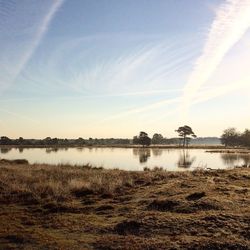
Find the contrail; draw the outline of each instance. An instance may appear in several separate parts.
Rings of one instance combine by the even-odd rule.
[[[249,88],[249,85],[250,77],[242,79],[239,80],[239,81],[226,84],[226,85],[213,88],[204,88],[204,90],[200,93],[190,102],[190,106],[199,103],[205,102],[218,97],[234,91],[240,89],[245,88],[245,87]],[[182,101],[182,97],[176,97],[174,98],[161,101],[141,107],[132,109],[129,110],[118,114],[116,114],[107,118],[102,121],[103,122],[119,118],[122,118],[127,116],[136,114],[151,111],[149,110],[154,110],[158,108],[172,104],[180,103]],[[180,106],[179,108],[173,109],[173,113],[171,110],[168,114],[172,114],[176,111],[177,111],[181,110]],[[164,115],[161,117],[165,117]]]
[[[23,70],[30,59],[46,33],[52,20],[60,6],[63,4],[64,0],[55,0],[48,2],[38,2],[30,0],[23,3],[16,1],[0,1],[0,41],[2,53],[0,57],[1,75],[0,87],[4,88],[15,81],[15,80]],[[26,13],[32,13],[33,8],[38,8],[41,7],[41,14],[33,15],[29,15]],[[19,36],[21,37],[20,41],[12,42]]]
[[[249,87],[249,84],[250,78],[246,78],[241,80],[236,83],[230,83],[225,86],[216,87],[216,88],[208,90],[209,91],[202,91],[201,93],[197,94],[190,104],[190,106],[191,106],[208,101],[227,94],[234,91],[247,87]],[[170,115],[177,114],[182,112],[182,107],[179,106],[178,108],[172,109],[168,112],[157,118],[155,118],[147,123],[152,124],[160,122]]]
[[[19,59],[19,61],[17,65],[12,73],[10,78],[7,77],[0,80],[3,80],[9,84],[11,84],[21,72],[33,54],[42,39],[49,27],[50,23],[56,12],[62,4],[64,0],[54,0],[48,12],[43,18],[32,40],[28,49]],[[10,17],[11,14],[15,14],[15,1],[11,1],[7,2],[6,0],[6,3],[2,3],[0,7],[1,21],[0,29],[1,29],[8,23],[7,21]],[[39,122],[29,117],[13,112],[6,110],[1,108],[0,111],[16,117],[20,119],[24,119],[36,124],[39,124]]]
[[[202,54],[197,60],[193,70],[184,89],[182,105],[186,115],[192,101],[200,87],[210,78],[215,71],[217,67],[221,62],[226,54],[242,37],[246,32],[250,26],[250,0],[228,0],[220,6],[216,14],[216,16],[210,28],[205,44]]]
[[[24,56],[21,62],[17,73],[16,76],[18,76],[29,60],[38,46],[43,37],[46,33],[49,27],[50,23],[60,6],[63,4],[64,0],[54,0],[52,5],[45,17],[43,19],[29,49]]]
[[[74,100],[78,99],[95,98],[101,98],[120,97],[131,97],[136,96],[134,97],[141,96],[148,96],[161,95],[167,93],[171,93],[182,92],[184,88],[170,88],[172,89],[167,89],[151,90],[145,91],[131,92],[123,93],[103,94],[104,95],[98,94],[89,95],[69,96],[58,96],[54,97],[53,95],[53,100],[70,100],[74,99]],[[40,101],[44,100],[44,97],[39,97],[41,98],[35,97],[31,97],[29,98],[16,98],[0,99],[0,103],[3,102],[14,102],[33,101]],[[212,87],[205,87],[201,89],[206,89],[208,90]]]

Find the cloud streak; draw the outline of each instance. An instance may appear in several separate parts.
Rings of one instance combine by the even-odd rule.
[[[60,7],[63,4],[64,0],[54,0],[48,12],[44,17],[33,39],[29,49],[25,54],[20,64],[19,70],[18,70],[17,74],[19,74],[31,57],[34,52],[38,46],[43,37],[46,33],[48,30],[50,23],[57,11]]]
[[[127,43],[118,44],[122,37],[126,42],[126,37],[120,36],[117,37],[110,34],[104,37],[88,37],[80,39],[69,39],[69,41],[55,44],[54,47],[49,54],[39,58],[35,63],[31,64],[23,71],[21,76],[23,81],[29,82],[33,90],[37,89],[47,92],[48,89],[55,90],[57,96],[59,91],[66,90],[78,95],[81,94],[95,96],[100,96],[125,95],[138,95],[143,91],[142,95],[163,89],[175,88],[180,86],[174,86],[176,81],[181,82],[183,80],[176,80],[175,76],[178,72],[178,77],[181,78],[189,72],[188,62],[197,57],[197,51],[195,51],[195,41],[188,38],[184,42],[174,37],[155,41],[136,40],[132,47],[128,47]],[[122,52],[117,53],[118,49]],[[95,49],[92,48],[95,44]]]
[[[224,57],[227,53],[243,36],[246,32],[250,26],[250,0],[228,0],[220,6],[216,14],[216,16],[210,28],[205,44],[204,48],[201,55],[197,60],[194,67],[192,72],[189,77],[188,81],[184,89],[182,106],[186,114],[191,104],[193,99],[202,85],[206,83],[208,79],[212,76],[218,66],[222,61]]]
[[[15,1],[10,0],[2,3],[0,6],[0,33],[1,31],[0,40],[0,48],[2,52],[0,56],[0,64],[2,71],[0,79],[0,85],[1,89],[5,88],[15,81],[15,80],[25,67],[27,63],[30,59],[46,33],[48,31],[51,21],[62,4],[63,4],[64,0],[45,1],[41,2],[33,1],[32,0],[27,2]]]
[[[72,100],[90,98],[106,98],[115,97],[113,98],[120,97],[136,97],[140,96],[144,97],[149,96],[155,96],[170,93],[182,92],[184,90],[181,88],[172,88],[170,89],[148,90],[148,91],[129,92],[123,93],[104,94],[96,95],[89,95],[69,96],[46,96],[40,97],[20,98],[9,98],[3,99],[5,98],[0,99],[0,102],[14,102],[33,101],[41,101],[45,99],[43,98],[53,98],[53,100]]]
[[[239,80],[239,81],[227,84],[226,85],[213,88],[204,88],[203,91],[199,92],[195,98],[190,102],[190,106],[195,104],[202,103],[229,93],[243,88],[248,88],[249,90],[249,85],[250,77]],[[176,97],[174,98],[168,99],[154,103],[141,107],[135,108],[109,117],[103,120],[103,122],[106,121],[122,118],[131,115],[147,112],[151,110],[154,110],[172,104],[176,104],[181,103],[182,99],[181,95],[180,97]],[[167,115],[175,113],[182,110],[180,107],[176,107],[178,108],[171,110]],[[162,118],[165,118],[167,116],[162,115]]]

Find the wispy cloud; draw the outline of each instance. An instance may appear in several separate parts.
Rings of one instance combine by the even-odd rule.
[[[172,88],[170,89],[161,89],[157,90],[139,91],[135,92],[117,93],[109,94],[83,95],[79,95],[69,96],[71,95],[65,96],[43,96],[39,97],[21,98],[4,98],[0,99],[0,102],[4,103],[7,102],[23,102],[28,101],[26,102],[33,101],[41,101],[45,99],[43,98],[51,98],[54,100],[71,100],[84,99],[89,98],[89,99],[93,98],[93,99],[97,98],[124,97],[136,97],[140,96],[142,97],[151,96],[155,96],[170,93],[179,93],[183,91],[183,89],[181,88]]]
[[[187,112],[190,105],[197,92],[202,85],[206,83],[208,79],[212,76],[215,71],[217,67],[222,61],[227,52],[241,39],[250,26],[250,0],[228,0],[221,5],[217,11],[215,18],[208,33],[208,34],[203,51],[201,55],[196,62],[193,70],[189,77],[188,81],[184,89],[183,98],[183,109]]]
[[[24,55],[20,63],[19,69],[17,73],[19,74],[33,54],[43,37],[47,31],[49,27],[51,21],[59,8],[62,4],[64,0],[55,0],[51,2],[53,3],[52,4],[47,13],[42,20],[41,24],[40,24],[36,33],[31,43],[29,48]]]
[[[119,45],[120,36],[118,40],[115,35],[110,34],[110,36],[100,37],[90,37],[69,41],[64,45],[63,41],[53,52],[42,58],[38,61],[38,65],[34,65],[23,74],[24,81],[36,84],[39,89],[43,86],[46,91],[54,89],[64,89],[68,93],[93,97],[151,95],[159,93],[169,92],[169,89],[175,89],[179,87],[174,85],[176,81],[182,82],[176,79],[175,75],[178,74],[178,79],[188,72],[186,68],[190,60],[196,58],[197,54],[194,41],[187,38],[184,42],[174,38],[165,39],[145,43],[145,41],[136,41],[132,48],[127,48],[127,44]],[[120,47],[114,49],[115,39]],[[93,44],[96,46],[93,51]],[[116,50],[121,50],[118,54]]]
[[[234,92],[238,90],[243,89],[250,90],[249,85],[250,78],[246,78],[240,80],[236,82],[232,82],[225,85],[211,88],[201,88],[194,99],[190,102],[190,106],[192,106],[212,100]],[[181,114],[183,110],[181,106],[177,106],[166,112],[159,117],[157,117],[148,122],[150,123],[148,124],[154,124],[159,122],[163,120],[171,115]],[[171,100],[176,100],[179,104],[182,100],[182,98],[175,98]],[[189,122],[188,120],[185,122]],[[161,104],[164,105],[164,103]]]
[[[211,88],[204,88],[200,89],[203,90],[198,92],[194,99],[190,102],[190,106],[195,105],[199,103],[205,102],[215,98],[220,97],[236,90],[237,90],[245,88],[249,89],[250,85],[249,87],[250,78],[248,77],[249,78],[240,79],[239,81],[226,84],[222,86],[215,87]],[[176,104],[181,103],[182,99],[181,95],[180,97],[171,98],[161,101],[140,107],[128,110],[129,111],[122,112],[109,117],[103,120],[103,122],[111,120],[116,119],[122,118],[131,115],[142,113],[148,113],[148,112],[162,107],[166,107],[172,104]],[[160,119],[164,118],[169,115],[176,113],[176,114],[183,109],[181,107],[177,107],[170,110],[172,111],[165,113],[167,114],[162,114]]]
[[[2,74],[0,78],[0,87],[5,87],[12,83],[24,68],[38,46],[48,29],[52,19],[64,0],[44,1],[39,2],[32,0],[27,2],[15,1],[11,0],[2,3],[0,6],[0,29],[1,33],[0,40],[0,47],[2,54],[0,57],[0,63],[2,70]]]

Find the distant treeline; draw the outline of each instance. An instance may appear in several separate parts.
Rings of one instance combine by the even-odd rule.
[[[0,139],[0,145],[14,145],[19,146],[17,145],[30,146],[84,146],[107,145],[128,145],[137,144],[135,138],[131,139],[115,138],[91,138],[85,139],[81,138],[75,139],[64,139],[47,137],[44,139],[25,139],[21,137],[17,139],[11,139],[6,136],[2,136]],[[158,134],[156,134],[152,137],[151,144],[157,145],[155,144],[163,145],[178,145],[180,141],[180,138],[166,138]],[[200,137],[193,139],[191,139],[190,144],[195,144],[193,145],[202,144],[216,145],[220,144],[220,139],[216,137]]]
[[[149,146],[150,144],[157,145],[177,145],[181,146],[194,145],[222,145],[233,147],[250,147],[250,130],[246,128],[244,132],[239,132],[234,128],[229,128],[223,131],[223,133],[220,138],[216,137],[196,137],[191,128],[192,127],[186,126],[179,127],[177,131],[180,137],[167,138],[158,133],[156,133],[150,138],[147,133],[142,131],[131,139],[125,138],[92,138],[84,139],[80,137],[77,139],[66,139],[46,137],[45,139],[24,139],[22,136],[17,139],[11,139],[6,136],[0,136],[0,145],[27,146],[63,146],[67,147],[74,146],[80,146],[113,145],[138,145]]]
[[[130,144],[132,140],[126,139],[118,139],[112,138],[104,139],[100,139],[94,138],[84,139],[80,137],[77,139],[64,139],[47,137],[44,139],[25,139],[21,137],[18,139],[11,139],[5,136],[1,136],[3,137],[0,137],[0,145],[17,145],[38,146],[57,146],[55,145],[62,146],[79,146],[90,145],[88,146],[97,145],[107,145],[126,144]]]

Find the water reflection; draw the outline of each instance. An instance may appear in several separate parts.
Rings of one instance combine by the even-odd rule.
[[[229,165],[235,165],[238,160],[238,158],[237,154],[233,154],[223,153],[221,155],[221,159],[223,160],[224,164]]]
[[[140,163],[144,163],[148,161],[148,159],[151,155],[150,149],[146,148],[133,148],[133,153],[134,155],[139,157],[139,161]]]
[[[195,161],[196,157],[191,157],[188,150],[187,150],[184,149],[180,151],[179,158],[177,162],[177,166],[180,168],[190,168],[194,161]]]
[[[250,154],[243,154],[242,153],[241,158],[243,161],[244,165],[249,166],[250,168]]]
[[[49,154],[52,153],[57,153],[59,151],[68,151],[68,148],[66,147],[54,147],[50,148],[45,148],[45,152]]]
[[[84,151],[83,150],[83,147],[77,147],[76,150],[80,152]]]
[[[158,148],[152,148],[152,152],[153,156],[157,157],[162,155],[163,150]]]
[[[250,154],[234,153],[236,154],[228,153],[217,153],[212,154],[206,153],[204,149],[173,149],[151,148],[144,148],[140,147],[136,148],[107,148],[85,147],[70,148],[60,147],[56,148],[52,147],[48,148],[12,148],[4,147],[0,149],[0,158],[10,159],[26,159],[31,163],[42,163],[55,164],[66,163],[83,165],[88,163],[94,166],[103,166],[106,168],[120,168],[126,170],[142,170],[145,165],[150,168],[152,168],[156,166],[165,168],[169,170],[176,170],[178,171],[195,169],[198,167],[205,167],[213,169],[218,168],[225,168],[237,166],[250,166]]]
[[[47,148],[45,149],[46,153],[50,154],[52,152],[58,152],[59,149],[57,148]]]
[[[11,148],[0,148],[0,152],[3,154],[6,154],[11,151]]]
[[[221,155],[221,159],[222,159],[224,164],[230,166],[235,166],[241,164],[246,165],[246,166],[250,165],[250,154],[244,154],[228,153],[222,153]]]

